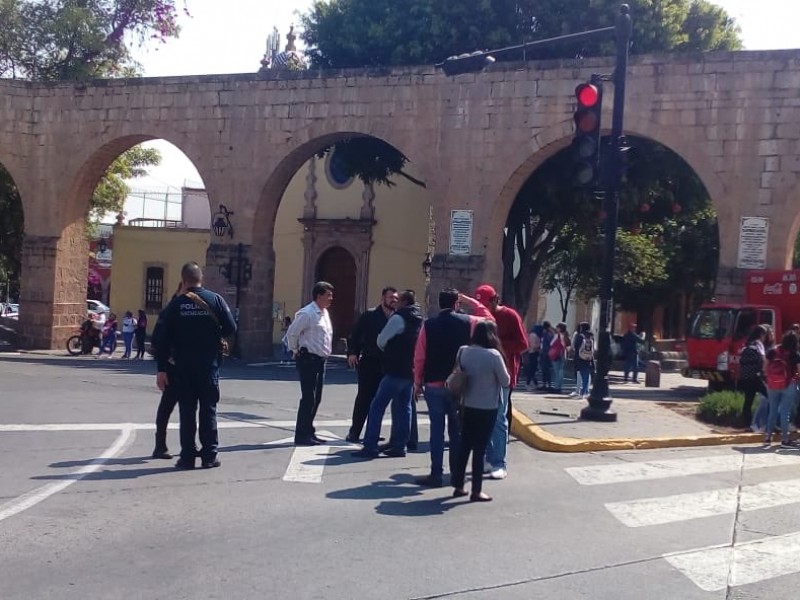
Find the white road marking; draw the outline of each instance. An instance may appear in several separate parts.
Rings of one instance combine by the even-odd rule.
[[[112,445],[98,457],[85,466],[67,475],[64,480],[44,485],[0,506],[0,522],[34,506],[66,488],[90,474],[97,471],[106,461],[123,453],[134,441],[136,431],[134,427],[125,425],[116,427],[121,430],[119,436]]]
[[[0,424],[0,432],[32,432],[65,431],[119,431],[123,426],[138,430],[155,430],[155,423],[134,423],[130,424],[110,423],[65,423],[63,424]],[[289,428],[293,430],[296,424],[296,420],[243,420],[228,421],[221,417],[218,425],[218,429],[239,429],[271,427],[276,428]],[[332,419],[330,420],[315,420],[315,425],[321,427],[350,427],[351,423],[350,419]],[[429,424],[428,418],[420,416],[418,420],[418,425],[425,426]],[[177,423],[171,423],[169,429],[178,429]],[[390,424],[391,420],[383,420],[384,425]]]
[[[800,572],[800,531],[790,534],[738,544],[734,546],[714,546],[685,552],[663,555],[666,560],[703,590],[711,592],[721,591],[729,587],[741,586]]]
[[[739,510],[746,512],[800,503],[800,478],[791,480],[775,481],[741,487],[741,493],[738,488],[729,488],[620,502],[606,503],[606,507],[616,518],[629,527],[641,527],[736,513],[738,504]]]
[[[345,441],[328,431],[320,431],[317,435],[328,442],[324,445],[295,447],[289,464],[283,477],[283,481],[302,483],[321,483],[323,476],[326,461],[332,449],[336,447],[343,448],[351,447],[356,449],[357,446]]]
[[[760,454],[715,456],[684,459],[671,459],[659,461],[624,463],[617,463],[587,467],[573,467],[565,469],[580,485],[600,485],[714,473],[740,470],[744,466],[745,470],[788,465],[800,465],[800,453],[785,454],[770,452],[758,453]]]

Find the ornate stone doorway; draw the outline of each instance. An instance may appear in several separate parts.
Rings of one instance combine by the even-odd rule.
[[[334,246],[323,253],[317,262],[315,273],[315,280],[329,281],[335,288],[333,304],[330,309],[331,318],[335,340],[348,337],[355,321],[357,312],[356,301],[357,266],[352,254],[341,246]]]

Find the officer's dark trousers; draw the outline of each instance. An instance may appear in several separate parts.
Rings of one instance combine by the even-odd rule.
[[[199,438],[201,446],[200,455],[203,462],[212,461],[216,458],[218,445],[218,437],[216,411],[219,396],[218,377],[216,373],[202,372],[185,372],[181,371],[178,375],[178,401],[180,412],[180,426],[181,458],[193,462],[195,457],[195,435],[199,426]],[[197,417],[198,411],[199,405],[199,421]]]
[[[354,404],[352,416],[352,424],[348,436],[350,439],[356,440],[360,438],[367,418],[371,402],[376,393],[382,377],[383,373],[380,359],[365,357],[360,360],[358,367],[358,389]]]
[[[155,440],[156,450],[161,450],[166,451],[167,447],[166,441],[168,424],[172,413],[178,401],[178,392],[177,381],[173,380],[175,374],[169,374],[169,384],[162,394],[157,410],[155,423],[156,427]]]
[[[321,400],[325,369],[325,359],[315,354],[304,353],[297,356],[296,363],[299,375],[301,391],[301,397],[297,414],[295,436],[295,441],[300,442],[307,441],[315,435],[315,429],[313,423]]]

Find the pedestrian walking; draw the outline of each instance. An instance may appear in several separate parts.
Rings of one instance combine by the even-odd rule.
[[[750,333],[739,357],[739,368],[737,382],[737,386],[744,394],[744,400],[741,418],[744,426],[750,428],[753,424],[753,415],[752,408],[757,394],[760,398],[768,396],[764,377],[766,362],[766,351],[763,343],[766,336],[766,329],[758,324]]]
[[[124,346],[124,352],[122,358],[125,359],[130,359],[132,350],[132,346],[136,327],[136,321],[133,317],[131,311],[126,311],[123,318],[122,325],[122,331]]]
[[[527,335],[519,315],[513,308],[501,305],[499,296],[491,285],[483,284],[475,290],[475,300],[462,295],[461,299],[470,304],[474,315],[495,321],[506,367],[510,377],[510,383],[501,389],[501,401],[498,411],[498,418],[488,446],[486,455],[490,465],[490,476],[494,479],[504,479],[507,475],[507,464],[506,457],[509,427],[511,420],[511,394],[516,385],[522,355],[528,348]],[[540,357],[546,353],[543,342]]]
[[[526,384],[529,389],[532,382],[535,389],[539,384],[537,375],[539,368],[541,344],[543,329],[541,325],[533,325],[528,334],[528,356],[526,376]]]
[[[136,321],[135,338],[137,350],[136,359],[143,359],[144,357],[146,335],[148,323],[147,317],[145,311],[140,309]]]
[[[103,326],[100,347],[98,354],[98,358],[103,355],[106,350],[110,359],[115,349],[118,324],[116,313],[110,313],[108,319]]]
[[[637,324],[633,323],[629,327],[627,332],[623,335],[621,343],[621,348],[624,359],[623,381],[627,384],[629,377],[631,373],[633,383],[638,383],[639,363],[639,350],[644,341],[643,337],[637,333]]]
[[[569,395],[583,398],[589,397],[589,388],[594,359],[593,341],[590,330],[590,324],[587,322],[580,322],[578,330],[573,337],[572,343],[576,376],[576,390]]]
[[[425,321],[417,339],[414,355],[414,399],[423,392],[428,409],[430,424],[430,443],[431,465],[429,474],[416,480],[419,485],[439,488],[443,483],[443,464],[445,433],[446,428],[449,441],[449,470],[452,475],[455,471],[455,463],[460,441],[460,421],[457,402],[446,387],[445,382],[454,369],[459,348],[469,344],[471,330],[479,319],[458,313],[459,293],[457,289],[450,288],[440,291],[438,301],[440,311],[438,315]]]
[[[380,430],[383,417],[390,401],[392,405],[392,424],[389,447],[382,450],[387,456],[401,457],[406,455],[406,447],[411,436],[414,375],[413,365],[415,348],[418,335],[422,325],[422,316],[413,290],[405,290],[400,293],[396,312],[389,319],[377,339],[377,345],[383,352],[383,368],[384,374],[369,409],[363,448],[352,454],[359,458],[376,458],[381,451],[378,446]]]
[[[553,375],[552,392],[559,394],[562,392],[566,359],[566,351],[569,345],[569,341],[566,323],[561,322],[556,325],[554,337],[550,344],[549,355]]]
[[[163,315],[163,327],[153,342],[158,367],[157,386],[163,393],[170,384],[169,360],[174,360],[173,376],[176,380],[180,420],[180,432],[181,454],[175,466],[179,469],[195,469],[196,455],[195,438],[199,423],[200,456],[203,469],[221,466],[217,457],[218,439],[216,408],[220,397],[219,382],[219,370],[221,359],[222,340],[236,332],[236,323],[225,300],[214,292],[203,287],[203,273],[197,262],[188,262],[181,269],[182,291],[167,305]]]
[[[364,312],[357,321],[348,340],[348,365],[357,370],[358,386],[353,408],[351,427],[345,439],[352,443],[359,443],[367,418],[371,402],[376,393],[383,375],[382,354],[377,345],[377,338],[394,312],[398,299],[397,289],[388,285],[381,291],[381,301],[379,305]]]
[[[470,500],[478,502],[492,501],[491,497],[482,491],[484,455],[496,424],[498,411],[501,404],[502,394],[501,390],[510,386],[511,380],[502,352],[496,324],[491,321],[485,320],[476,324],[470,345],[459,349],[457,360],[461,368],[467,375],[466,391],[463,398],[463,421],[460,447],[457,454],[456,465],[452,475],[453,497],[462,497],[468,495],[464,488],[466,469],[470,454],[472,454],[472,467]]]
[[[317,435],[313,422],[322,398],[326,362],[332,351],[332,341],[333,333],[329,310],[334,298],[334,286],[327,282],[319,281],[312,287],[312,301],[298,311],[286,334],[288,348],[295,360],[300,383],[301,395],[297,413],[294,442],[298,446],[312,446],[324,443]]]
[[[795,445],[791,442],[789,428],[792,412],[797,401],[800,358],[798,351],[798,336],[791,330],[783,335],[780,346],[767,352],[766,375],[767,393],[769,401],[769,412],[765,434],[764,443],[765,448],[770,447],[772,435],[776,426],[780,420],[781,436],[781,447],[794,449]]]

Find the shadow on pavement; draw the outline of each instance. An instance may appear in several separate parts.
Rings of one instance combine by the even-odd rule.
[[[153,459],[149,456],[143,456],[141,457],[117,458],[104,460],[102,465],[117,465],[121,466],[147,464]],[[48,466],[55,468],[69,468],[86,466],[92,464],[98,459],[85,459],[81,460],[65,461],[52,463]]]
[[[96,481],[111,480],[134,479],[145,476],[176,472],[175,466],[171,465],[151,468],[108,470],[104,470],[86,474],[77,473],[58,475],[45,475],[30,477],[34,480],[73,480]]]
[[[384,501],[379,503],[376,507],[376,513],[389,516],[418,517],[441,515],[450,510],[464,504],[453,498],[449,495],[440,497],[422,500],[410,501],[405,502],[399,501]]]

